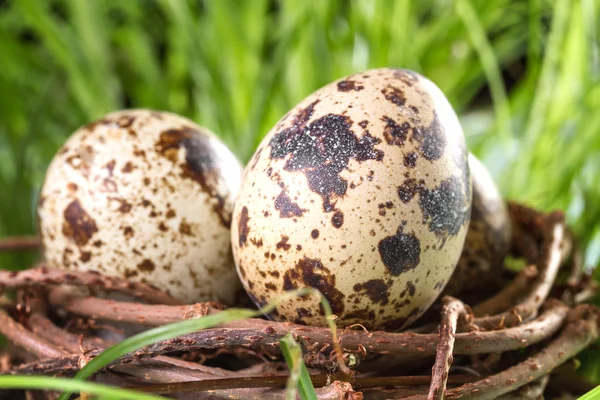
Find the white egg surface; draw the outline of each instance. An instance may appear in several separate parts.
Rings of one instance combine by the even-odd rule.
[[[228,303],[233,302],[239,283],[231,255],[230,230],[233,201],[240,184],[242,168],[234,155],[216,136],[187,119],[170,113],[145,110],[127,110],[110,114],[76,131],[53,159],[47,171],[38,206],[38,229],[42,238],[45,260],[50,267],[99,272],[148,283],[166,290],[181,301],[192,302],[213,300]]]
[[[263,140],[247,167],[233,213],[232,242],[237,269],[245,289],[258,305],[264,305],[285,291],[310,286],[322,292],[331,305],[339,327],[359,323],[370,329],[398,330],[413,322],[429,307],[447,283],[461,253],[470,217],[471,187],[464,135],[453,109],[440,90],[429,80],[411,71],[385,68],[356,74],[327,85],[306,98],[279,121]],[[282,302],[270,318],[312,325],[324,325],[323,312],[315,295]]]

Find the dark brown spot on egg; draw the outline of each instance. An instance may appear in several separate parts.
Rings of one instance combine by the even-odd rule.
[[[192,232],[192,228],[191,225],[184,220],[185,221],[181,221],[179,227],[179,231],[182,235],[193,236]]]
[[[320,260],[312,259],[305,257],[297,262],[295,268],[287,270],[284,275],[284,290],[296,289],[302,287],[311,287],[319,290],[329,302],[334,314],[341,314],[344,310],[344,294],[336,288],[336,277],[328,269],[324,267]]]
[[[321,196],[323,200],[323,208],[326,213],[335,210],[335,199],[344,195],[347,190],[348,182],[340,177],[340,172],[348,167],[350,159],[358,161],[374,160],[381,161],[384,155],[382,151],[373,147],[381,141],[367,133],[358,139],[354,132],[350,129],[352,122],[348,117],[334,114],[328,114],[314,121],[307,125],[295,123],[290,127],[276,133],[269,143],[271,147],[270,159],[287,159],[283,169],[290,171],[300,171],[305,174],[310,189]]]
[[[406,284],[405,289],[401,292],[400,297],[403,298],[408,294],[411,298],[412,297],[414,296],[416,292],[416,288],[412,281],[407,281]]]
[[[181,148],[185,148],[185,161],[180,165],[182,177],[193,180],[199,184],[204,192],[210,196],[213,210],[217,215],[223,226],[229,228],[231,224],[231,216],[226,207],[226,200],[219,191],[219,187],[229,187],[220,171],[224,163],[231,161],[224,154],[227,150],[217,142],[192,127],[184,127],[177,129],[172,129],[161,132],[159,140],[155,145],[156,151],[174,163],[179,163],[178,155]]]
[[[117,119],[117,125],[122,128],[126,128],[130,127],[133,123],[135,121],[136,117],[132,115],[123,115]]]
[[[418,192],[421,186],[417,181],[417,180],[413,178],[408,178],[410,179],[406,179],[400,187],[398,187],[398,195],[401,201],[406,204],[406,203],[410,202],[413,198]]]
[[[282,235],[281,239],[276,245],[277,250],[284,249],[282,250],[287,251],[291,248],[291,244],[288,243],[289,237],[285,235]]]
[[[368,121],[366,120],[364,120],[358,123],[358,124],[361,128],[366,129],[368,125]]]
[[[80,261],[84,262],[88,262],[91,258],[91,252],[87,251],[82,251],[80,255]]]
[[[364,292],[369,298],[373,303],[378,303],[382,305],[386,305],[389,301],[388,292],[388,285],[381,279],[374,279],[361,283],[355,284],[353,288],[355,292]]]
[[[398,88],[391,85],[381,90],[382,93],[386,99],[391,102],[397,106],[404,106],[406,99],[404,92]]]
[[[89,214],[84,210],[78,200],[73,200],[63,212],[64,220],[62,230],[64,236],[72,239],[79,246],[85,246],[94,234],[98,232],[95,220],[91,218]]]
[[[404,166],[408,168],[415,168],[418,156],[416,152],[410,152],[404,156]]]
[[[313,239],[317,239],[319,236],[319,231],[317,229],[313,229],[311,232],[311,236]]]
[[[128,213],[131,211],[132,205],[124,199],[118,199],[120,205],[118,209],[119,212],[124,213]]]
[[[419,191],[419,205],[423,213],[423,218],[428,224],[430,231],[445,240],[449,236],[456,236],[463,225],[469,221],[470,215],[470,208],[468,200],[465,196],[463,185],[460,178],[453,176],[442,181],[440,185],[431,190],[423,186]]]
[[[284,218],[301,217],[306,210],[299,207],[297,203],[293,202],[286,193],[286,192],[282,190],[275,200],[275,207],[280,213],[280,218]]]
[[[247,241],[248,236],[250,229],[248,224],[249,220],[248,209],[245,205],[242,209],[238,222],[238,232],[239,246],[241,247],[245,245]]]
[[[333,226],[338,229],[343,225],[344,219],[344,214],[340,211],[336,211],[333,216],[331,220]]]
[[[250,241],[255,247],[259,248],[263,246],[263,241],[261,237],[261,239],[251,238]]]
[[[375,311],[367,308],[358,310],[354,310],[348,314],[344,315],[344,319],[355,320],[359,320],[363,326],[367,327],[372,325],[368,322],[375,319]]]
[[[134,167],[132,163],[131,162],[127,162],[123,167],[121,171],[123,172],[121,173],[131,173],[133,171]]]
[[[411,87],[413,84],[418,82],[418,75],[412,71],[403,69],[393,69],[393,74],[394,78],[398,79],[408,86]]]
[[[382,261],[387,268],[390,274],[397,276],[418,266],[420,262],[420,255],[421,251],[419,239],[413,234],[403,232],[403,224],[398,229],[396,234],[385,238],[380,241],[378,247]]]
[[[338,83],[337,85],[338,91],[344,92],[352,91],[359,91],[364,89],[363,85],[359,84],[355,81],[351,80],[344,80],[339,82]]]
[[[409,123],[405,122],[399,125],[395,120],[386,116],[382,116],[382,121],[385,122],[384,133],[384,137],[389,145],[392,145],[402,147],[406,141],[411,127]]]
[[[155,265],[152,261],[148,259],[144,259],[142,262],[137,265],[138,270],[144,272],[151,272],[155,270]]]
[[[268,282],[270,283],[265,283],[265,285],[264,285],[267,291],[268,290],[273,291],[277,291],[277,286],[275,284]]]
[[[313,315],[311,311],[305,308],[301,307],[297,309],[297,314],[300,319],[307,317],[312,317]]]
[[[440,159],[444,153],[445,148],[447,143],[446,140],[445,130],[441,123],[436,113],[434,113],[434,117],[429,126],[417,126],[413,128],[413,138],[421,144],[420,151],[424,158],[430,161],[434,161]]]

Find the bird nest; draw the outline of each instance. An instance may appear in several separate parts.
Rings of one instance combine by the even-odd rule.
[[[514,271],[505,269],[502,289],[481,288],[488,298],[469,305],[462,295],[440,298],[419,325],[403,332],[368,331],[359,325],[338,330],[336,335],[326,328],[249,318],[148,345],[117,359],[93,376],[95,381],[183,399],[225,398],[248,399],[284,399],[288,371],[280,350],[280,340],[290,332],[300,345],[319,399],[516,399],[533,399],[570,390],[586,390],[574,384],[574,364],[567,362],[598,337],[598,309],[583,303],[594,295],[594,282],[581,269],[581,257],[575,239],[566,226],[561,211],[545,214],[517,204],[509,204],[513,229],[511,259],[523,259],[525,267]],[[166,293],[151,286],[97,274],[50,269],[39,266],[19,272],[0,272],[0,287],[5,294],[0,311],[0,331],[8,340],[0,365],[4,374],[29,374],[57,376],[72,376],[104,350],[126,336],[153,327],[223,312],[224,307],[214,303],[182,305]],[[37,242],[17,239],[2,242],[0,250],[8,251],[37,246]],[[28,392],[21,396],[52,398],[56,394]],[[122,294],[128,301],[107,299],[106,292]]]

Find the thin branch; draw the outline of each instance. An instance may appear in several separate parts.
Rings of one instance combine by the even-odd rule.
[[[126,322],[144,325],[157,326],[199,317],[220,311],[220,305],[211,302],[188,305],[178,305],[146,304],[126,302],[121,302],[93,297],[86,297],[75,294],[63,287],[56,287],[49,292],[48,300],[52,305],[61,307],[73,313],[97,319],[109,320],[121,322]]]
[[[544,242],[542,248],[542,256],[538,265],[539,274],[535,281],[531,287],[531,291],[520,304],[500,314],[490,317],[476,318],[472,323],[484,329],[488,329],[496,327],[513,326],[522,323],[535,315],[541,305],[547,297],[553,285],[561,263],[561,246],[564,230],[564,215],[560,212],[554,212],[546,216],[544,230]]]
[[[24,349],[39,358],[54,358],[63,356],[67,354],[28,330],[8,315],[4,310],[0,309],[0,332],[5,336],[8,341],[17,346]]]
[[[549,376],[546,375],[529,384],[524,386],[519,389],[501,396],[496,399],[498,400],[537,400],[543,398],[543,395],[549,380]]]
[[[527,289],[531,287],[531,284],[538,274],[537,269],[533,264],[522,269],[511,282],[496,294],[473,307],[473,312],[476,316],[495,315],[514,306],[517,301],[527,292]]]
[[[444,305],[442,311],[442,318],[439,330],[439,338],[437,348],[436,360],[434,365],[428,400],[442,400],[445,392],[450,368],[453,360],[452,356],[458,320],[461,316],[466,319],[468,312],[464,304],[460,301],[451,297],[444,297],[442,301]]]
[[[229,399],[246,400],[261,400],[265,399],[276,400],[286,400],[286,390],[278,388],[245,388],[243,389],[233,389],[218,391],[179,394],[177,398],[181,400]],[[363,400],[362,393],[354,391],[349,383],[340,381],[336,381],[324,387],[315,389],[318,400]],[[410,393],[409,389],[401,389],[400,393]]]
[[[7,237],[0,239],[0,252],[27,251],[37,251],[41,248],[41,243],[39,237],[35,236],[16,236],[12,237]]]
[[[454,399],[467,400],[475,399],[480,400],[494,399],[504,394],[509,393],[541,377],[549,374],[552,370],[577,354],[598,338],[598,328],[595,312],[590,306],[580,306],[572,313],[577,316],[568,324],[559,337],[538,353],[522,362],[506,370],[478,382],[464,385],[458,388],[447,391],[446,399],[450,400]]]
[[[152,303],[169,304],[182,304],[180,302],[161,290],[146,284],[131,282],[121,278],[105,276],[95,272],[83,272],[58,270],[42,266],[37,268],[20,271],[0,271],[0,292],[9,289],[18,289],[32,287],[46,287],[49,285],[60,285],[65,284],[90,288],[95,288],[127,294]]]
[[[236,346],[252,347],[261,346],[278,346],[278,341],[288,332],[294,332],[309,343],[331,344],[331,333],[325,328],[312,327],[253,319],[237,321],[238,328],[214,328],[200,331],[177,338],[153,344],[121,358],[113,364],[125,363],[142,358],[148,358],[179,351],[191,351]],[[547,308],[537,319],[519,326],[498,331],[461,333],[456,335],[454,354],[470,355],[509,351],[524,348],[541,341],[554,334],[561,326],[569,309],[557,300],[549,300]],[[389,333],[381,332],[347,331],[341,337],[341,344],[344,348],[354,350],[364,349],[373,354],[396,354],[406,360],[417,358],[422,359],[435,354],[437,339],[437,334]],[[12,373],[29,374],[35,373],[67,375],[78,369],[78,355],[56,359],[45,360],[16,367]],[[87,357],[95,357],[101,350],[88,352]],[[64,374],[60,370],[64,366]]]
[[[213,390],[219,390],[239,388],[257,388],[261,387],[280,388],[285,388],[288,376],[254,376],[248,377],[242,376],[224,378],[206,379],[199,381],[180,382],[164,384],[154,384],[130,388],[133,390],[160,394],[175,393],[186,393]],[[390,387],[401,386],[416,386],[429,384],[431,381],[431,376],[396,376],[394,377],[356,378],[352,380],[353,387],[362,388]],[[321,387],[326,386],[331,379],[335,379],[335,376],[320,374],[318,375],[311,375],[311,379],[315,387]],[[472,376],[464,375],[453,376],[448,379],[449,383],[456,384],[461,384],[467,382],[474,382],[475,380]]]

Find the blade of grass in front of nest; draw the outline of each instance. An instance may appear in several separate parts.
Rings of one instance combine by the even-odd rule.
[[[243,319],[257,317],[271,312],[281,303],[300,296],[313,295],[319,296],[324,309],[328,324],[332,332],[333,341],[337,344],[337,335],[335,326],[333,322],[331,309],[328,302],[316,289],[305,288],[284,293],[265,306],[258,310],[242,309],[231,308],[215,314],[153,328],[131,337],[105,350],[90,361],[75,375],[76,379],[85,380],[120,357],[146,346],[160,341],[167,340],[194,332]],[[60,395],[59,400],[67,400],[72,393],[66,392]]]
[[[494,106],[500,139],[506,144],[513,135],[511,124],[512,119],[505,89],[496,57],[478,17],[470,1],[471,0],[458,0],[456,3],[456,9],[464,24],[472,42],[474,47],[478,54],[489,84]]]
[[[599,398],[600,398],[600,386],[596,387],[596,388],[580,397],[579,398],[578,400],[595,400]]]
[[[281,351],[288,366],[290,373],[286,386],[286,400],[295,400],[298,393],[301,400],[317,400],[317,396],[308,371],[303,361],[302,350],[300,346],[294,339],[291,333],[287,333],[279,342]]]
[[[96,396],[101,399],[143,400],[164,400],[164,397],[113,387],[106,385],[65,378],[42,376],[0,376],[0,389],[43,390],[61,391],[64,390],[77,391]]]

